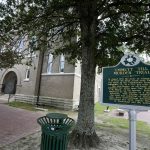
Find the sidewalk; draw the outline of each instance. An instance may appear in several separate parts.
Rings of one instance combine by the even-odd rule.
[[[10,107],[6,105],[2,104],[0,104],[0,146],[11,143],[15,141],[32,133],[34,133],[40,130],[40,126],[37,123],[37,118],[41,116],[43,116],[43,112],[33,112],[17,108]]]

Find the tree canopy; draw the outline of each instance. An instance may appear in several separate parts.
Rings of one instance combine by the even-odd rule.
[[[28,35],[29,37],[37,35],[38,39],[36,40],[42,41],[44,32],[47,36],[47,41],[53,41],[52,37],[61,35],[64,44],[59,51],[70,54],[71,58],[76,58],[81,59],[81,44],[82,39],[81,34],[81,18],[85,18],[87,22],[91,23],[91,20],[95,19],[96,30],[95,35],[96,40],[95,43],[96,52],[95,56],[96,62],[99,66],[110,65],[111,62],[116,63],[114,57],[118,57],[118,48],[124,43],[132,50],[138,52],[144,51],[148,51],[149,43],[149,1],[145,0],[145,1],[136,0],[128,1],[117,0],[109,1],[102,1],[96,0],[93,2],[88,1],[64,0],[47,0],[43,1],[35,0],[24,0],[20,1],[10,0],[5,4],[1,4],[1,11],[0,15],[2,19],[0,24],[1,28],[1,39],[6,41],[11,39],[13,35],[17,31],[17,36]],[[77,36],[79,36],[78,40],[71,40]],[[92,7],[95,7],[93,11],[92,13]]]
[[[98,139],[96,136],[94,125],[94,95],[95,73],[95,67],[98,66],[100,67],[117,63],[123,53],[120,51],[120,47],[124,45],[132,51],[138,53],[144,51],[149,54],[150,40],[150,0],[91,0],[45,0],[6,0],[5,4],[0,3],[0,36],[1,34],[0,42],[2,45],[8,43],[15,43],[13,38],[16,34],[19,37],[26,36],[30,39],[32,36],[36,36],[36,40],[38,41],[38,45],[36,49],[42,50],[42,46],[46,45],[45,50],[52,48],[53,43],[63,43],[53,52],[56,54],[62,53],[67,54],[69,60],[81,60],[82,64],[80,101],[78,118],[76,127],[73,133],[73,143],[79,147],[85,147],[85,145],[94,146],[98,143]],[[91,110],[88,113],[87,110]]]

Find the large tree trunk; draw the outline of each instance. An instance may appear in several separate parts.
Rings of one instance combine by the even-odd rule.
[[[80,2],[79,8],[80,16],[81,35],[82,47],[82,57],[81,78],[81,84],[80,99],[78,117],[76,126],[72,133],[71,138],[71,143],[75,145],[78,148],[82,148],[89,149],[89,147],[95,147],[99,144],[99,139],[97,135],[96,135],[94,123],[94,98],[95,78],[95,71],[96,65],[95,61],[96,43],[96,22],[97,18],[96,13],[96,4],[95,0],[91,1],[92,0],[88,0],[86,1]]]

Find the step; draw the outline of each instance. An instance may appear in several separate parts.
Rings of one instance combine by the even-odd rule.
[[[9,94],[4,94],[0,96],[0,101],[1,105],[3,103],[8,103]],[[9,101],[10,102],[14,100],[14,95],[11,95]]]

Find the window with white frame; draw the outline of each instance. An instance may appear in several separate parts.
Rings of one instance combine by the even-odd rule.
[[[63,73],[64,71],[65,62],[65,58],[63,54],[61,54],[60,59],[60,65],[59,69],[60,67],[60,72]]]
[[[47,71],[47,72],[49,75],[52,71],[52,65],[53,59],[53,55],[50,53],[48,56]]]
[[[28,81],[30,77],[30,67],[28,66],[25,73],[25,80]]]

